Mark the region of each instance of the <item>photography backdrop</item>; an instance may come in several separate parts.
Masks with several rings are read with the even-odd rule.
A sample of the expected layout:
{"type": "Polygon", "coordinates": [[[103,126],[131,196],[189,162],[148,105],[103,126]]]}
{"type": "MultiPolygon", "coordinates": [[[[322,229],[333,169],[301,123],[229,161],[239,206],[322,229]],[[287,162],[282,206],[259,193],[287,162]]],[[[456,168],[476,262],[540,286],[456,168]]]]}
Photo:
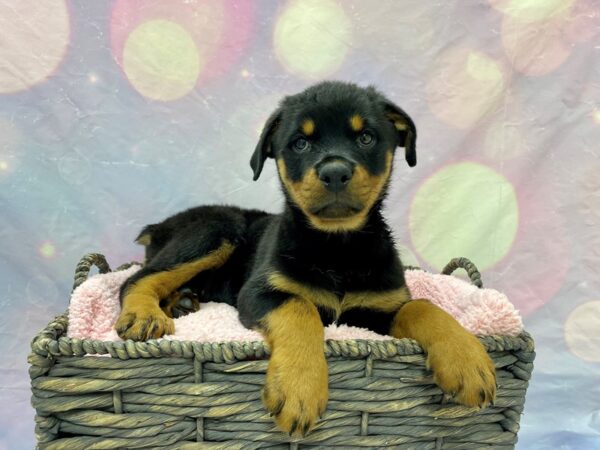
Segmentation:
{"type": "Polygon", "coordinates": [[[141,227],[188,207],[205,203],[223,203],[278,211],[283,202],[272,160],[258,182],[253,182],[248,162],[263,122],[283,95],[295,93],[319,79],[339,79],[375,85],[412,115],[419,131],[417,167],[408,169],[399,151],[386,211],[406,262],[437,271],[453,256],[468,256],[482,269],[485,285],[505,292],[522,313],[527,328],[536,339],[538,355],[520,432],[519,449],[600,449],[600,64],[600,10],[596,0],[340,1],[326,0],[276,1],[195,0],[109,1],[0,0],[0,375],[0,449],[32,449],[34,437],[26,361],[30,339],[54,316],[67,308],[74,266],[85,252],[103,252],[112,266],[142,258],[142,250],[132,242],[141,227]]]}

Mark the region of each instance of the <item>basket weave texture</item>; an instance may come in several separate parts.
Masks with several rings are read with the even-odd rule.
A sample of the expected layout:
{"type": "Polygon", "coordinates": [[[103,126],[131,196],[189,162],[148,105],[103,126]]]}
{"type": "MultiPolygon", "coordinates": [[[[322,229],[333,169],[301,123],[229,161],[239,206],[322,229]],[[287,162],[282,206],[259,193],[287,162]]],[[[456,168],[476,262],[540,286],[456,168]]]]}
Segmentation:
{"type": "MultiPolygon", "coordinates": [[[[410,449],[514,449],[535,353],[532,337],[525,332],[518,336],[488,336],[479,338],[494,361],[497,372],[498,390],[495,404],[483,410],[464,407],[447,401],[425,367],[425,357],[420,346],[410,339],[380,341],[368,340],[325,341],[325,353],[328,359],[330,397],[326,413],[315,429],[305,439],[293,439],[277,430],[259,398],[268,362],[269,348],[262,342],[241,342],[207,343],[163,340],[112,342],[66,338],[68,319],[66,313],[57,317],[33,339],[29,359],[33,406],[36,410],[36,435],[39,449],[224,449],[377,448],[410,449]]],[[[102,255],[90,254],[83,258],[76,270],[75,287],[85,281],[92,265],[97,265],[102,273],[111,270],[102,255]]],[[[452,261],[443,272],[450,273],[458,267],[464,268],[474,283],[481,287],[481,278],[476,268],[467,259],[459,258],[452,261]]]]}

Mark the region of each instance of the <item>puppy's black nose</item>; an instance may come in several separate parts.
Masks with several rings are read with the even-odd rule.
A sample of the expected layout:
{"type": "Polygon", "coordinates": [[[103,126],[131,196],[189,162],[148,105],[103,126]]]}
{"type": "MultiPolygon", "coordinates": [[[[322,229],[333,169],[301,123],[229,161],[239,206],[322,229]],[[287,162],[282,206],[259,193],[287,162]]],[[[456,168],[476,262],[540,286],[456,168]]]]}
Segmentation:
{"type": "Polygon", "coordinates": [[[350,163],[342,160],[332,160],[320,165],[317,171],[319,178],[323,183],[327,189],[335,193],[343,191],[351,180],[353,172],[353,168],[350,163]]]}

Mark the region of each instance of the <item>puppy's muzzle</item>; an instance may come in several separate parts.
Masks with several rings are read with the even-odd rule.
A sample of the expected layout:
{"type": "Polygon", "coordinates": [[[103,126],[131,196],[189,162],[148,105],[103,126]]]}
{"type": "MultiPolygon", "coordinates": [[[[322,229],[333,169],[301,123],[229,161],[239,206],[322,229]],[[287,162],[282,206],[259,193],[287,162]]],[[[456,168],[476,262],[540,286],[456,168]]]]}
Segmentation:
{"type": "Polygon", "coordinates": [[[316,168],[319,179],[328,190],[334,193],[339,193],[345,190],[352,178],[354,170],[354,165],[347,160],[337,159],[329,159],[322,162],[316,168]]]}

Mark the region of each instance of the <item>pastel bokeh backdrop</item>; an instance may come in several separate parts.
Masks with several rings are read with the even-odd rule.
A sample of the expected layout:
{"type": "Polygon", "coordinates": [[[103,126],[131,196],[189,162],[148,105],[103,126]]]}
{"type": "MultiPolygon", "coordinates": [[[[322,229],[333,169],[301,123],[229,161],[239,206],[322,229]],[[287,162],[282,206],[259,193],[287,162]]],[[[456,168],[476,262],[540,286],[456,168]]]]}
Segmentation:
{"type": "Polygon", "coordinates": [[[493,0],[430,2],[415,0],[302,0],[298,1],[118,0],[112,2],[0,0],[0,331],[1,335],[0,450],[33,448],[33,418],[26,365],[29,339],[67,305],[74,265],[85,252],[101,251],[112,265],[141,258],[142,250],[131,242],[141,226],[200,203],[225,203],[278,211],[282,202],[273,165],[253,184],[248,161],[262,124],[281,96],[297,92],[318,79],[334,78],[376,85],[413,116],[419,131],[417,168],[409,169],[399,157],[386,211],[406,261],[437,271],[453,256],[468,256],[483,269],[485,285],[504,291],[522,312],[527,327],[537,340],[538,356],[520,433],[519,449],[600,449],[600,9],[596,0],[493,0]]]}

